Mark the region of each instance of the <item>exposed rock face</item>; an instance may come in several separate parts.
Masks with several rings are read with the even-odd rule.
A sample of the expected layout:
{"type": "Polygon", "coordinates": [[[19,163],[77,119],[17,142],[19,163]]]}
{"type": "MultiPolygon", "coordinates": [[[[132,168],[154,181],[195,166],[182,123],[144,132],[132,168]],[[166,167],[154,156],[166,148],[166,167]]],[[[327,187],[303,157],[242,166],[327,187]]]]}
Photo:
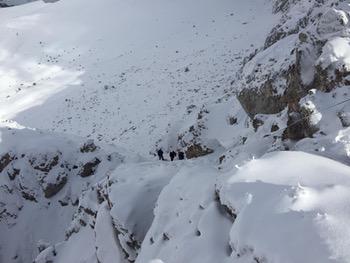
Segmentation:
{"type": "Polygon", "coordinates": [[[5,168],[6,168],[9,163],[10,165],[11,161],[15,158],[13,157],[8,153],[7,153],[1,157],[0,162],[0,174],[4,169],[5,168]]]}
{"type": "Polygon", "coordinates": [[[233,125],[237,123],[237,118],[232,116],[228,118],[228,121],[230,125],[233,125]]]}
{"type": "Polygon", "coordinates": [[[299,140],[306,137],[310,137],[317,129],[311,127],[299,103],[300,99],[306,96],[311,89],[319,90],[323,92],[329,92],[338,87],[350,84],[350,67],[347,63],[343,53],[333,54],[334,46],[340,43],[345,45],[349,42],[350,32],[348,14],[349,8],[340,1],[311,1],[307,2],[290,0],[277,0],[274,4],[274,12],[282,14],[280,22],[271,32],[265,42],[264,48],[248,59],[242,69],[240,77],[240,91],[237,96],[242,106],[252,120],[256,114],[276,114],[287,108],[289,113],[287,125],[294,124],[284,132],[284,138],[299,140]],[[297,9],[306,11],[295,18],[292,14],[297,9]]]}
{"type": "MultiPolygon", "coordinates": [[[[206,116],[209,112],[204,105],[198,113],[196,121],[193,125],[189,126],[189,128],[178,135],[178,144],[180,149],[185,149],[184,151],[187,159],[197,158],[203,156],[210,154],[215,151],[210,148],[214,148],[209,141],[202,140],[203,133],[207,129],[206,124],[206,116]]],[[[233,116],[228,116],[227,121],[230,126],[237,124],[237,118],[233,116]]]]}
{"type": "Polygon", "coordinates": [[[37,200],[34,193],[32,193],[28,191],[25,190],[27,189],[21,189],[21,193],[23,198],[30,201],[37,202],[37,200]]]}
{"type": "Polygon", "coordinates": [[[0,8],[3,7],[9,7],[19,5],[25,4],[30,2],[37,1],[35,0],[0,0],[0,8]]]}
{"type": "MultiPolygon", "coordinates": [[[[36,1],[38,0],[0,0],[0,8],[4,8],[9,7],[20,5],[36,1]]],[[[60,0],[41,0],[45,3],[52,3],[57,2],[60,0]]]]}
{"type": "Polygon", "coordinates": [[[20,169],[17,169],[12,167],[12,169],[9,169],[7,172],[8,175],[10,180],[14,180],[16,177],[17,176],[20,174],[20,169]]]}
{"type": "Polygon", "coordinates": [[[238,98],[248,115],[252,118],[257,114],[275,114],[281,111],[290,103],[297,103],[302,97],[306,95],[309,88],[302,84],[301,75],[300,73],[301,69],[300,63],[301,51],[293,50],[292,52],[296,58],[294,64],[290,65],[288,69],[279,73],[271,79],[267,79],[260,88],[248,89],[244,89],[238,94],[238,98]],[[280,82],[285,83],[285,89],[282,94],[278,93],[275,83],[280,82]]]}
{"type": "Polygon", "coordinates": [[[63,174],[58,176],[55,183],[47,183],[43,188],[44,193],[46,198],[50,198],[55,195],[64,187],[67,182],[67,175],[63,174]]]}
{"type": "Polygon", "coordinates": [[[1,3],[0,1],[0,8],[4,8],[9,7],[11,6],[5,3],[1,3]]]}
{"type": "Polygon", "coordinates": [[[277,124],[273,124],[271,127],[271,131],[272,133],[278,131],[280,129],[278,125],[277,124]]]}
{"type": "Polygon", "coordinates": [[[252,119],[257,113],[266,114],[272,114],[280,111],[284,109],[285,105],[282,101],[282,97],[276,94],[270,81],[267,81],[261,89],[245,89],[240,92],[238,96],[238,99],[244,109],[252,119]]]}
{"type": "Polygon", "coordinates": [[[254,128],[255,131],[257,131],[259,127],[263,125],[264,124],[263,120],[259,119],[260,118],[255,117],[252,122],[252,124],[254,128]]]}
{"type": "Polygon", "coordinates": [[[90,176],[94,174],[97,168],[101,161],[98,158],[94,158],[93,160],[84,164],[79,174],[82,177],[86,177],[90,176]]]}
{"type": "Polygon", "coordinates": [[[80,152],[84,153],[93,152],[97,149],[97,147],[94,142],[93,140],[89,140],[80,148],[80,152]]]}
{"type": "MultiPolygon", "coordinates": [[[[290,18],[287,14],[291,6],[295,5],[297,1],[293,0],[275,0],[273,7],[273,13],[279,13],[283,14],[280,22],[277,26],[273,28],[268,36],[265,41],[264,49],[266,49],[280,40],[290,35],[295,34],[302,30],[302,29],[306,27],[309,22],[312,10],[307,6],[304,7],[305,11],[304,11],[302,16],[299,16],[297,20],[294,24],[290,24],[286,27],[285,24],[290,18]]],[[[301,37],[300,41],[305,41],[306,34],[301,33],[300,37],[301,37]]],[[[314,4],[317,5],[317,2],[314,4]]],[[[299,3],[302,4],[304,3],[299,3]]]]}
{"type": "Polygon", "coordinates": [[[47,173],[51,171],[53,167],[55,167],[59,162],[59,155],[54,156],[53,158],[49,158],[49,157],[45,155],[42,160],[39,161],[35,158],[34,158],[29,161],[35,170],[38,170],[42,172],[47,173]]]}
{"type": "Polygon", "coordinates": [[[287,128],[284,130],[283,137],[284,139],[299,140],[300,140],[307,137],[312,137],[313,134],[318,130],[317,127],[313,126],[309,120],[312,113],[307,109],[306,109],[302,107],[301,108],[294,111],[290,109],[290,111],[288,114],[287,128]]]}
{"type": "Polygon", "coordinates": [[[290,6],[290,2],[294,2],[296,1],[288,0],[275,0],[273,6],[273,11],[274,13],[283,12],[287,11],[290,6]]]}
{"type": "Polygon", "coordinates": [[[194,145],[190,145],[185,152],[187,159],[190,159],[199,157],[204,156],[210,154],[214,152],[212,149],[206,147],[199,144],[192,144],[194,145]]]}

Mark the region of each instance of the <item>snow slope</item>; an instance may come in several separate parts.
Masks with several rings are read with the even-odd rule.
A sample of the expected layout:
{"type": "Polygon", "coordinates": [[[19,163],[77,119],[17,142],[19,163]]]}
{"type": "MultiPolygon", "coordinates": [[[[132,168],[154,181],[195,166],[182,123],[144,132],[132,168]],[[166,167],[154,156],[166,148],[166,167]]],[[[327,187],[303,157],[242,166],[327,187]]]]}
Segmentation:
{"type": "Polygon", "coordinates": [[[350,114],[348,99],[349,89],[349,30],[350,4],[345,1],[244,0],[177,0],[151,0],[146,3],[139,0],[61,0],[54,3],[35,2],[14,7],[0,9],[0,132],[0,262],[11,263],[29,262],[42,263],[101,263],[120,262],[155,263],[202,262],[269,263],[350,262],[349,224],[350,220],[349,198],[350,114]],[[152,155],[158,146],[165,150],[181,148],[197,157],[214,152],[201,158],[171,162],[157,162],[152,155]]]}
{"type": "MultiPolygon", "coordinates": [[[[0,32],[4,37],[0,42],[1,80],[0,113],[1,119],[13,119],[26,126],[76,134],[109,142],[114,142],[144,154],[152,150],[160,136],[177,131],[190,111],[200,108],[204,102],[212,101],[226,92],[243,58],[258,47],[278,17],[271,15],[271,6],[268,0],[261,1],[225,0],[221,1],[205,0],[199,6],[197,1],[182,1],[175,2],[154,0],[150,2],[105,0],[101,1],[62,0],[53,4],[36,2],[0,11],[0,32]]],[[[169,147],[168,142],[164,142],[164,147],[169,147]]]]}

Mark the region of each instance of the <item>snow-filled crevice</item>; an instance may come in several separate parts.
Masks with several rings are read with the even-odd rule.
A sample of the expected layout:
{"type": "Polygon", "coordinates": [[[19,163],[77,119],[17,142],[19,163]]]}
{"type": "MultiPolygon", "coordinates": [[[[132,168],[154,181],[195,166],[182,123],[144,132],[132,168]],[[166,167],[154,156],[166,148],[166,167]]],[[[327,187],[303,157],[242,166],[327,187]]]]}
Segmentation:
{"type": "Polygon", "coordinates": [[[202,166],[190,165],[184,165],[181,169],[162,190],[157,201],[154,219],[141,247],[140,253],[135,262],[149,262],[156,259],[169,263],[176,262],[223,262],[229,258],[231,253],[228,234],[232,224],[232,220],[226,215],[224,209],[219,205],[215,195],[215,183],[217,171],[212,168],[202,164],[202,166]]]}
{"type": "Polygon", "coordinates": [[[119,262],[121,263],[127,261],[123,259],[129,258],[126,252],[122,247],[119,241],[118,236],[120,234],[113,224],[112,218],[110,214],[110,210],[106,202],[101,204],[101,205],[97,214],[96,222],[94,230],[95,234],[95,238],[96,256],[99,263],[119,262]]]}
{"type": "Polygon", "coordinates": [[[135,261],[145,236],[151,225],[154,218],[153,209],[155,208],[158,197],[161,191],[169,182],[171,178],[179,169],[179,164],[173,164],[163,163],[146,163],[122,165],[112,172],[104,181],[99,183],[98,190],[98,194],[108,205],[110,211],[110,215],[112,219],[112,225],[117,239],[121,249],[127,260],[131,262],[135,261]]]}

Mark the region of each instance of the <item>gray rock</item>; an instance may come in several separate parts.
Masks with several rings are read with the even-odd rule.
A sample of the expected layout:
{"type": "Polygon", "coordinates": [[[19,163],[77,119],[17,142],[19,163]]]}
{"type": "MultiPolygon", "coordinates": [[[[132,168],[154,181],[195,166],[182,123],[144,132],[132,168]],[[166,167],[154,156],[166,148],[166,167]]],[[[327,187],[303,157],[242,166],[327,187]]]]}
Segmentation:
{"type": "Polygon", "coordinates": [[[101,161],[98,158],[94,158],[93,160],[84,164],[79,174],[82,177],[86,177],[90,176],[94,174],[98,166],[101,161]]]}

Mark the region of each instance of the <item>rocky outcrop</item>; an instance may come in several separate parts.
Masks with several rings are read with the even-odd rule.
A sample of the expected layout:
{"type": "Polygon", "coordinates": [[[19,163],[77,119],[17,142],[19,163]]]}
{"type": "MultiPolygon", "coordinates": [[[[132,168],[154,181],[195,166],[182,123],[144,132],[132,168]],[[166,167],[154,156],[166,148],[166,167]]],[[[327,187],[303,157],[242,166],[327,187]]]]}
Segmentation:
{"type": "MultiPolygon", "coordinates": [[[[178,144],[180,149],[184,149],[185,154],[187,159],[191,159],[201,157],[210,154],[215,151],[208,146],[202,140],[202,132],[206,129],[205,124],[206,120],[205,120],[204,116],[210,112],[202,109],[198,114],[197,119],[194,125],[192,125],[186,130],[178,135],[178,144]]],[[[234,125],[237,123],[237,119],[231,115],[227,120],[230,125],[234,125]]]]}
{"type": "Polygon", "coordinates": [[[1,3],[0,1],[0,8],[6,8],[11,6],[5,3],[1,3]]]}
{"type": "Polygon", "coordinates": [[[283,139],[300,140],[307,137],[312,137],[314,133],[318,131],[317,127],[311,124],[310,119],[311,116],[313,112],[303,107],[299,107],[299,103],[298,108],[294,110],[292,109],[294,108],[289,108],[287,126],[283,133],[283,139]]]}
{"type": "Polygon", "coordinates": [[[56,182],[52,183],[47,183],[43,188],[44,193],[46,198],[50,198],[55,195],[64,187],[67,182],[67,175],[65,174],[61,174],[56,178],[56,182]]]}
{"type": "MultiPolygon", "coordinates": [[[[0,223],[12,227],[16,224],[19,213],[24,206],[30,205],[33,212],[38,211],[38,215],[48,210],[50,215],[58,214],[57,209],[64,207],[66,211],[79,209],[79,207],[85,207],[84,216],[78,220],[78,224],[94,225],[87,218],[90,208],[85,205],[81,205],[79,197],[81,193],[105,176],[106,172],[122,162],[125,157],[115,152],[115,147],[101,149],[101,147],[91,143],[82,143],[85,141],[74,138],[70,138],[55,134],[40,132],[24,129],[14,129],[0,128],[2,138],[0,150],[0,177],[3,179],[0,184],[0,223]],[[96,174],[93,178],[83,180],[79,175],[80,171],[83,175],[96,174]],[[102,161],[104,164],[99,173],[95,170],[102,161]]],[[[70,221],[71,212],[57,215],[63,217],[68,216],[70,221]]]]}
{"type": "Polygon", "coordinates": [[[281,95],[277,95],[272,85],[272,81],[268,80],[260,89],[256,88],[257,89],[245,89],[241,91],[238,95],[238,99],[246,112],[252,119],[257,113],[264,114],[271,114],[279,112],[285,108],[286,104],[284,103],[281,95]]]}
{"type": "Polygon", "coordinates": [[[11,161],[15,158],[12,156],[8,153],[7,153],[3,155],[0,160],[0,173],[4,171],[3,170],[11,163],[11,161]]]}
{"type": "Polygon", "coordinates": [[[37,0],[0,0],[0,8],[3,8],[15,6],[24,4],[35,1],[37,0]]]}
{"type": "Polygon", "coordinates": [[[34,169],[42,172],[47,173],[51,171],[53,167],[55,167],[59,162],[59,157],[60,153],[51,158],[49,156],[45,155],[42,156],[41,160],[38,160],[35,156],[33,159],[29,160],[30,163],[34,169]]]}
{"type": "Polygon", "coordinates": [[[94,160],[88,162],[83,165],[79,173],[80,176],[83,177],[88,177],[94,174],[97,168],[101,161],[97,158],[92,159],[94,160]]]}
{"type": "Polygon", "coordinates": [[[323,92],[329,92],[338,87],[350,84],[350,65],[346,64],[346,55],[339,50],[339,54],[333,54],[335,46],[341,44],[345,45],[349,42],[350,34],[348,8],[339,1],[313,1],[275,0],[274,5],[274,12],[282,14],[280,22],[271,32],[266,39],[264,47],[245,63],[240,74],[239,91],[237,97],[243,108],[253,121],[256,114],[277,114],[286,109],[288,113],[287,128],[284,132],[283,138],[297,140],[310,136],[318,130],[309,123],[308,114],[312,114],[299,105],[299,101],[308,94],[309,90],[319,90],[323,92]],[[304,14],[292,13],[301,9],[305,10],[304,14]]]}
{"type": "Polygon", "coordinates": [[[291,1],[292,2],[296,2],[292,0],[275,0],[273,4],[273,13],[285,12],[289,9],[291,1]]]}
{"type": "Polygon", "coordinates": [[[257,114],[275,114],[281,111],[290,103],[297,103],[301,98],[307,94],[308,87],[303,84],[301,78],[301,66],[300,64],[302,51],[297,50],[292,50],[292,56],[295,56],[294,63],[291,64],[288,69],[277,73],[272,73],[268,76],[266,81],[262,83],[260,87],[243,89],[237,96],[242,106],[250,117],[252,118],[257,114]],[[283,94],[278,92],[278,88],[276,83],[281,83],[285,83],[283,94]]]}
{"type": "Polygon", "coordinates": [[[210,154],[214,152],[213,150],[205,146],[203,146],[199,144],[195,144],[188,146],[186,152],[185,150],[186,158],[189,159],[196,158],[204,156],[210,154]]]}
{"type": "Polygon", "coordinates": [[[83,144],[80,149],[80,152],[83,153],[93,152],[97,150],[98,147],[95,144],[93,140],[89,140],[83,144]]]}

